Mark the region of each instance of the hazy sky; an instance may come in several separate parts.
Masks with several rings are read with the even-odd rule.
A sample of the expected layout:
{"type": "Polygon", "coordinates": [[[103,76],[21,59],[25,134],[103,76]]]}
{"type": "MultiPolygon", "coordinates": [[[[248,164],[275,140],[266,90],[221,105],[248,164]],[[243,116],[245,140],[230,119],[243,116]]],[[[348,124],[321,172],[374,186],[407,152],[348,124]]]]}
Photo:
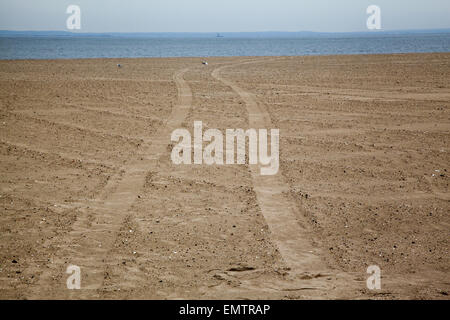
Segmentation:
{"type": "Polygon", "coordinates": [[[66,22],[68,15],[65,9],[72,4],[79,5],[81,9],[81,32],[209,32],[242,31],[365,31],[367,18],[366,9],[369,5],[375,4],[381,8],[382,30],[450,28],[450,0],[282,0],[0,0],[0,30],[66,30],[66,22]]]}

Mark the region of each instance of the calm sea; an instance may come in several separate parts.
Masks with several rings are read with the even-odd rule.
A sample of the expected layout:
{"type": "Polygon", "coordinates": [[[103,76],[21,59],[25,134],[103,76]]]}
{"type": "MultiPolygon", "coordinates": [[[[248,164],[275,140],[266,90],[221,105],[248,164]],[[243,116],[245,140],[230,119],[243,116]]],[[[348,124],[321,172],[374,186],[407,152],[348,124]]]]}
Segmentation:
{"type": "Polygon", "coordinates": [[[165,57],[197,57],[220,56],[283,56],[308,55],[361,54],[392,53],[450,52],[450,32],[440,34],[419,34],[339,37],[273,38],[184,38],[88,37],[0,37],[0,59],[54,59],[77,58],[165,57]]]}

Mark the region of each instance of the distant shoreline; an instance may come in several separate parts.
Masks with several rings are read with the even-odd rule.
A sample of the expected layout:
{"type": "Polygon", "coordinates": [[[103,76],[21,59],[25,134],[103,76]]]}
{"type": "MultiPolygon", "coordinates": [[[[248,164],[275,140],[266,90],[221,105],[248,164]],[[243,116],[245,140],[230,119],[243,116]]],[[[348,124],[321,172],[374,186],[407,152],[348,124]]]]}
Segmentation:
{"type": "Polygon", "coordinates": [[[354,37],[383,36],[421,34],[441,34],[450,33],[450,28],[445,29],[428,29],[406,30],[381,30],[369,31],[347,32],[327,32],[305,31],[273,31],[251,32],[94,32],[88,33],[80,32],[58,31],[26,31],[0,30],[0,37],[84,37],[127,38],[217,38],[217,34],[221,34],[221,38],[293,38],[342,37],[354,37]]]}
{"type": "Polygon", "coordinates": [[[0,63],[5,62],[28,62],[26,61],[34,62],[59,62],[82,61],[87,61],[100,60],[98,61],[109,60],[119,61],[128,60],[134,61],[141,60],[172,60],[201,59],[219,59],[228,58],[232,59],[253,58],[302,58],[300,57],[309,58],[317,58],[321,57],[325,58],[340,57],[360,57],[365,56],[369,57],[374,56],[378,57],[383,56],[389,57],[396,56],[421,55],[440,54],[450,54],[450,51],[443,51],[441,52],[419,52],[397,53],[378,53],[364,54],[366,53],[358,54],[340,54],[306,55],[294,55],[290,56],[286,55],[276,56],[209,56],[192,56],[170,57],[130,57],[108,58],[99,57],[87,58],[69,58],[47,59],[0,59],[0,63]]]}

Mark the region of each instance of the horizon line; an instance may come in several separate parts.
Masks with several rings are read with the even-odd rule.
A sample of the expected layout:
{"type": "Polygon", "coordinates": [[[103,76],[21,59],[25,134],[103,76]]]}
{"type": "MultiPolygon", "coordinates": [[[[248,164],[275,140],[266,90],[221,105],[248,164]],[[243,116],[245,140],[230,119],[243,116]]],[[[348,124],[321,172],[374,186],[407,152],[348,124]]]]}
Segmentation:
{"type": "Polygon", "coordinates": [[[329,34],[361,33],[372,33],[395,32],[422,32],[439,31],[450,32],[450,27],[448,28],[436,28],[414,29],[389,29],[371,30],[349,31],[315,31],[307,30],[289,31],[277,30],[255,31],[107,31],[89,32],[66,30],[22,30],[0,29],[0,32],[29,33],[66,33],[74,35],[87,34],[163,34],[228,34],[251,33],[306,33],[329,34]]]}

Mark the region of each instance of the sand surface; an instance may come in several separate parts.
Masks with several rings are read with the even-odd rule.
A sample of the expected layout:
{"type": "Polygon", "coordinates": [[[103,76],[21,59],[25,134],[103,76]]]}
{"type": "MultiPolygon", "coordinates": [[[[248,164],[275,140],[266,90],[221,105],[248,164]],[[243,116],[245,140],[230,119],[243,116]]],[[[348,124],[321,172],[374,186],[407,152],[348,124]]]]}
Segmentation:
{"type": "Polygon", "coordinates": [[[91,299],[95,298],[144,299],[336,299],[449,299],[450,281],[450,189],[450,54],[362,55],[358,56],[209,58],[207,67],[198,58],[168,59],[103,59],[40,61],[0,61],[0,298],[18,299],[91,299]],[[174,165],[171,160],[171,131],[185,127],[192,133],[195,120],[201,120],[205,129],[280,128],[280,170],[276,176],[261,176],[257,165],[174,165]],[[66,289],[66,269],[70,264],[81,267],[81,290],[66,289]],[[366,285],[367,267],[374,264],[381,268],[381,290],[369,290],[366,285]]]}

